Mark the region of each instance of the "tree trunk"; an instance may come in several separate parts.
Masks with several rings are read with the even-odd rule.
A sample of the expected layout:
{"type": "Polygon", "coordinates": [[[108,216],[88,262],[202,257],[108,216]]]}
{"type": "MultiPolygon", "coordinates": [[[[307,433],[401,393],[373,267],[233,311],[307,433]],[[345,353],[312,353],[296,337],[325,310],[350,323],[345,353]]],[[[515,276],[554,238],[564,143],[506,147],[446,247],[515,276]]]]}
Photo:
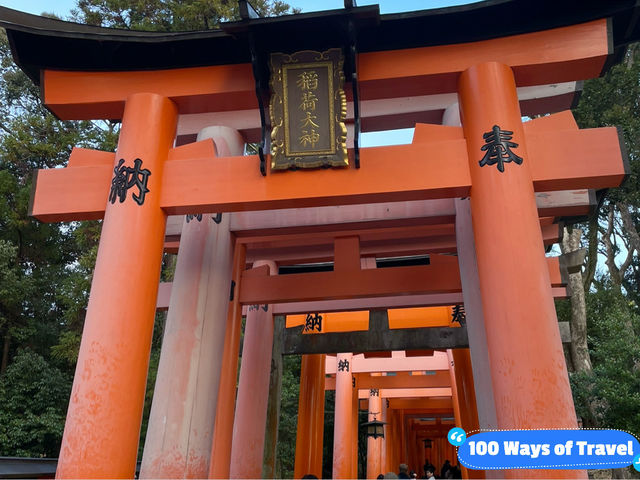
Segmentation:
{"type": "MultiPolygon", "coordinates": [[[[570,351],[573,367],[575,372],[591,371],[592,367],[587,342],[587,326],[585,293],[583,280],[581,272],[569,274],[568,288],[571,296],[571,318],[570,322],[571,332],[571,338],[570,351]]],[[[582,231],[578,229],[573,229],[570,234],[565,227],[561,247],[562,253],[568,253],[579,249],[582,231]]]]}
{"type": "Polygon", "coordinates": [[[585,268],[584,283],[584,291],[589,292],[593,282],[597,266],[598,244],[598,216],[596,211],[589,221],[589,227],[587,253],[587,263],[585,268]]]}
{"type": "Polygon", "coordinates": [[[2,358],[0,366],[0,375],[5,373],[8,363],[9,354],[10,340],[10,334],[7,330],[4,337],[3,347],[2,358]]]}

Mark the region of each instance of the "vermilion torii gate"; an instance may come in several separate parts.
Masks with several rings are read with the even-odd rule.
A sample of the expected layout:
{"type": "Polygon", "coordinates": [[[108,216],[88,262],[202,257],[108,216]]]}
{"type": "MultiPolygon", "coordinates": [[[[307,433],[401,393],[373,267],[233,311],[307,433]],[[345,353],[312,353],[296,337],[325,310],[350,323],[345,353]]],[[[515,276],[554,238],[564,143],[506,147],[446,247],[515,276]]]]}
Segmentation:
{"type": "MultiPolygon", "coordinates": [[[[128,32],[71,24],[0,9],[0,24],[7,29],[15,60],[42,89],[44,104],[61,119],[122,119],[116,154],[75,148],[66,168],[38,171],[30,213],[44,222],[103,218],[102,234],[59,462],[57,477],[132,477],[135,465],[167,215],[206,215],[182,231],[190,239],[182,270],[198,276],[202,290],[190,297],[181,285],[173,285],[174,316],[194,318],[198,337],[187,342],[180,327],[168,334],[172,355],[165,363],[177,362],[192,370],[177,393],[197,390],[198,379],[206,380],[208,393],[189,397],[194,409],[162,432],[168,445],[183,437],[199,451],[180,446],[147,454],[166,461],[148,469],[146,476],[243,477],[242,456],[232,450],[234,431],[241,436],[247,392],[241,375],[236,412],[236,378],[243,306],[265,306],[247,315],[258,332],[273,314],[417,306],[465,304],[476,388],[480,427],[491,411],[496,428],[577,427],[553,302],[554,270],[544,256],[544,218],[575,214],[576,205],[561,204],[568,191],[600,190],[618,186],[627,174],[616,128],[579,130],[568,111],[522,123],[522,115],[559,111],[569,106],[572,82],[599,76],[624,43],[636,37],[632,1],[586,2],[575,12],[569,2],[509,2],[380,17],[376,6],[266,19],[244,17],[215,31],[171,34],[128,32]],[[240,156],[229,133],[191,143],[193,134],[214,119],[254,140],[265,107],[268,55],[274,53],[343,48],[351,109],[347,113],[355,140],[347,168],[275,173],[259,156],[240,156]],[[416,125],[411,145],[358,149],[358,132],[416,125]],[[277,275],[276,262],[285,265],[288,261],[330,259],[332,270],[277,275]],[[430,264],[369,268],[376,258],[400,253],[404,256],[429,253],[430,264]],[[210,345],[201,343],[225,335],[210,369],[192,366],[210,345]],[[461,125],[443,116],[443,109],[458,101],[461,125]],[[209,307],[227,319],[213,327],[203,320],[209,307]],[[562,192],[550,202],[535,193],[562,192]],[[435,255],[452,247],[458,255],[435,255]],[[206,422],[186,427],[195,417],[206,422]]],[[[347,456],[334,462],[334,476],[351,477],[347,456]]],[[[546,476],[546,472],[519,471],[514,476],[546,476]]],[[[583,478],[583,471],[566,471],[553,474],[583,478]]]]}

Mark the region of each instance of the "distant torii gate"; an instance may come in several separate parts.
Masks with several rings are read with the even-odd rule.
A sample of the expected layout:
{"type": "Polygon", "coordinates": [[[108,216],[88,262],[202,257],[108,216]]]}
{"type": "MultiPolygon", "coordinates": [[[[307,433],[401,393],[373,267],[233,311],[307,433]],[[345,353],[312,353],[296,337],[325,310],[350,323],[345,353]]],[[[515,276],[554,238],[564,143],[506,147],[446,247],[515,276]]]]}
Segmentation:
{"type": "MultiPolygon", "coordinates": [[[[476,387],[486,390],[477,401],[481,428],[491,412],[496,428],[577,427],[553,300],[558,270],[545,259],[539,192],[596,191],[620,185],[627,174],[616,128],[580,130],[568,111],[522,123],[522,115],[566,109],[566,91],[557,97],[518,99],[517,87],[545,86],[599,76],[612,53],[610,47],[630,40],[618,32],[632,32],[630,2],[616,1],[575,12],[556,2],[553,11],[566,13],[561,22],[540,7],[523,16],[513,15],[515,3],[381,17],[376,6],[267,19],[245,18],[223,25],[221,31],[172,34],[125,32],[71,24],[0,9],[0,24],[7,29],[15,59],[42,89],[44,104],[61,119],[122,119],[116,154],[75,148],[66,168],[37,171],[30,214],[49,222],[103,218],[103,227],[57,473],[58,477],[132,477],[135,467],[167,215],[204,215],[203,221],[190,224],[182,278],[203,274],[198,283],[208,294],[189,297],[174,284],[175,315],[203,315],[208,301],[227,314],[224,340],[213,375],[218,376],[216,413],[205,414],[200,446],[212,438],[212,456],[187,451],[182,443],[162,454],[167,462],[142,476],[243,476],[232,469],[234,422],[238,354],[243,306],[257,306],[247,314],[257,334],[274,312],[291,313],[465,304],[476,387]],[[175,146],[181,124],[184,144],[197,115],[239,119],[248,110],[264,113],[266,55],[272,52],[337,47],[351,48],[345,68],[353,85],[354,156],[359,154],[360,168],[260,174],[261,158],[232,152],[235,133],[175,146]],[[357,149],[358,132],[417,124],[411,145],[357,149]],[[358,220],[328,222],[313,209],[392,203],[406,214],[374,219],[363,206],[358,220]],[[330,260],[333,270],[277,275],[275,260],[286,257],[330,260]],[[462,127],[419,123],[443,118],[435,96],[457,95],[462,127]],[[400,252],[402,256],[429,253],[431,263],[368,268],[367,261],[400,252]],[[397,106],[405,97],[419,99],[420,113],[397,106]],[[292,212],[288,226],[280,229],[278,209],[292,212]],[[513,19],[508,27],[491,21],[500,14],[513,19]],[[360,102],[371,102],[373,114],[359,113],[360,102]],[[252,230],[240,224],[263,221],[263,228],[252,230]],[[273,216],[251,217],[258,211],[271,211],[273,216]],[[450,35],[441,39],[429,37],[432,31],[450,35]],[[426,213],[416,216],[409,212],[412,206],[426,213]],[[436,254],[453,248],[458,256],[436,254]],[[302,29],[309,34],[304,40],[295,35],[302,29]],[[464,20],[473,11],[475,22],[464,20]]],[[[198,343],[211,325],[199,322],[202,333],[189,344],[174,343],[172,354],[199,357],[198,343]]],[[[169,442],[196,436],[194,428],[178,422],[169,442]]],[[[576,206],[557,203],[546,216],[572,215],[576,206]]],[[[345,461],[333,461],[336,476],[351,477],[345,461]]],[[[553,471],[556,476],[585,477],[582,471],[553,471]]],[[[512,475],[546,476],[545,471],[518,471],[512,475]]],[[[238,403],[248,395],[241,374],[238,403]]],[[[197,381],[199,370],[191,369],[187,381],[197,381]]],[[[193,409],[205,412],[207,405],[194,401],[193,409]]],[[[245,129],[249,139],[255,123],[245,129]]]]}

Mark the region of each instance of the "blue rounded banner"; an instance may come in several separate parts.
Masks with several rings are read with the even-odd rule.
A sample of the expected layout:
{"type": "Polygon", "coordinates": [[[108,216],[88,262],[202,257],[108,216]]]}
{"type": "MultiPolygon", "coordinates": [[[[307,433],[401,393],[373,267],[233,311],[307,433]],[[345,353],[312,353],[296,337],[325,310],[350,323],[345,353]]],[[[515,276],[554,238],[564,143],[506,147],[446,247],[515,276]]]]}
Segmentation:
{"type": "Polygon", "coordinates": [[[636,438],[630,434],[619,430],[512,430],[484,432],[470,435],[458,449],[458,457],[461,464],[470,469],[512,469],[523,468],[556,469],[586,469],[619,468],[633,464],[634,458],[640,454],[640,444],[636,438]]]}

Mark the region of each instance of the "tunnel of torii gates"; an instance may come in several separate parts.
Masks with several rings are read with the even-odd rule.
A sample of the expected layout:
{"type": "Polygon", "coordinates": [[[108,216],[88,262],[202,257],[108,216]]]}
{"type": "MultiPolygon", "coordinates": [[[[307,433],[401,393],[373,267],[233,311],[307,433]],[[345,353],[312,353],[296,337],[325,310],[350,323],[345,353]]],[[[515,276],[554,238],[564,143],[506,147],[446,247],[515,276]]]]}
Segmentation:
{"type": "MultiPolygon", "coordinates": [[[[377,6],[358,7],[347,1],[344,9],[260,19],[246,2],[239,3],[242,19],[205,32],[159,33],[124,31],[68,23],[0,8],[0,23],[7,31],[15,61],[41,89],[44,105],[61,120],[114,119],[122,121],[116,153],[74,147],[66,167],[36,172],[30,214],[45,223],[102,218],[102,231],[57,471],[58,478],[134,477],[155,309],[169,309],[140,473],[142,478],[256,478],[273,476],[282,354],[302,354],[295,473],[321,476],[324,391],[335,388],[333,477],[355,478],[359,409],[386,423],[384,439],[368,439],[367,476],[371,478],[404,462],[419,472],[426,458],[437,466],[456,455],[442,437],[454,423],[469,432],[481,428],[575,428],[577,424],[553,299],[566,297],[565,274],[579,268],[580,260],[546,257],[545,250],[560,239],[562,222],[589,215],[606,189],[621,185],[627,173],[617,128],[578,129],[570,110],[584,79],[598,77],[623,56],[626,44],[638,38],[635,1],[573,2],[539,0],[495,2],[382,16],[377,6]],[[347,77],[335,121],[344,120],[349,162],[343,167],[275,171],[278,133],[269,114],[269,56],[277,52],[324,52],[332,48],[342,51],[335,77],[347,77]],[[405,127],[416,127],[410,145],[360,148],[359,134],[405,127]],[[159,283],[163,252],[178,253],[172,284],[159,283]],[[243,155],[245,142],[261,142],[259,155],[243,155]],[[241,352],[242,317],[246,320],[241,352]]],[[[549,476],[549,471],[498,471],[498,476],[549,476]]],[[[586,478],[585,471],[553,471],[553,476],[586,478]]],[[[469,478],[497,474],[464,470],[469,478]]]]}

